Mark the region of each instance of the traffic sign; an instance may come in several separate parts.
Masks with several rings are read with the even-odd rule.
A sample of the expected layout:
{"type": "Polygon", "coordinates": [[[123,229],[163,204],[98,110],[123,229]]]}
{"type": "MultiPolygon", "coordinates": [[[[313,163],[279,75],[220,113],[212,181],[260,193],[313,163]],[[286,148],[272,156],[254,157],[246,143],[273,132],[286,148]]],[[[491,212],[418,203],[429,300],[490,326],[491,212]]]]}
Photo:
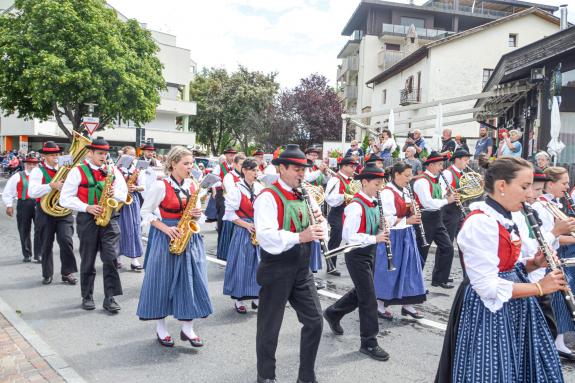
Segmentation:
{"type": "Polygon", "coordinates": [[[97,117],[84,117],[83,116],[81,125],[87,130],[90,135],[91,135],[98,129],[99,125],[99,118],[97,117]]]}

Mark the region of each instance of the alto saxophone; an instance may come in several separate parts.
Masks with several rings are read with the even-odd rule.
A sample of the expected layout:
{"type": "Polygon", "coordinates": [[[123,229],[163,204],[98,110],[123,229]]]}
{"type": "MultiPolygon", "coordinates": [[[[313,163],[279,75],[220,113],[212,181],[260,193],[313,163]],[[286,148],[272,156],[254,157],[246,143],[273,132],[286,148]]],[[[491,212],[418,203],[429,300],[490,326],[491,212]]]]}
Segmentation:
{"type": "MultiPolygon", "coordinates": [[[[140,169],[136,169],[128,178],[126,182],[129,191],[130,186],[131,186],[135,185],[138,179],[140,169]]],[[[128,191],[125,204],[124,202],[120,202],[117,209],[118,211],[125,205],[129,205],[133,203],[133,198],[130,192],[128,191]]]]}
{"type": "Polygon", "coordinates": [[[113,213],[118,207],[118,201],[111,196],[113,193],[113,188],[114,174],[113,169],[110,169],[106,177],[99,201],[99,206],[103,209],[102,213],[94,217],[95,221],[98,226],[104,227],[108,225],[113,213]]]}
{"type": "Polygon", "coordinates": [[[192,209],[194,209],[197,203],[199,195],[201,189],[199,184],[192,178],[195,187],[193,193],[188,200],[177,227],[180,234],[180,238],[177,238],[170,241],[169,252],[175,255],[180,255],[184,253],[191,239],[192,235],[199,232],[200,228],[196,220],[192,215],[192,209]]]}

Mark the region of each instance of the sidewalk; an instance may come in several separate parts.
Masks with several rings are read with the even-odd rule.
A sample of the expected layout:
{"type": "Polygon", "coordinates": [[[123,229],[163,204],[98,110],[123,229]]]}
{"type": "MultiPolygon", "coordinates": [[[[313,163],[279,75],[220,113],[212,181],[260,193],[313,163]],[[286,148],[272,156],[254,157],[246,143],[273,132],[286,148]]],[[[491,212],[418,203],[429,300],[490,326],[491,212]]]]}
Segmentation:
{"type": "Polygon", "coordinates": [[[1,313],[0,316],[0,382],[48,382],[52,383],[66,382],[22,336],[1,313]]]}

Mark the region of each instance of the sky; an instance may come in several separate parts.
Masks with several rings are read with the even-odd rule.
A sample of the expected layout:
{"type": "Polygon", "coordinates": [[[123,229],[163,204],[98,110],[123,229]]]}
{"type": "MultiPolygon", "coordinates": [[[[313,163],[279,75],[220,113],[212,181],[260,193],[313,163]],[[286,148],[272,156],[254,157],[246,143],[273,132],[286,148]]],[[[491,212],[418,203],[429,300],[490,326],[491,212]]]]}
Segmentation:
{"type": "MultiPolygon", "coordinates": [[[[336,56],[347,40],[348,36],[341,36],[341,32],[360,0],[164,0],[160,1],[140,0],[108,0],[109,4],[127,17],[136,19],[152,29],[177,35],[177,45],[191,50],[191,57],[199,67],[223,67],[231,71],[242,65],[249,69],[267,72],[278,72],[278,81],[282,87],[293,87],[303,78],[314,72],[324,74],[334,86],[338,61],[336,56]]],[[[575,0],[537,0],[538,3],[558,5],[569,4],[569,21],[575,24],[575,0]]],[[[424,0],[415,0],[415,4],[422,4],[424,0]]],[[[409,3],[407,0],[395,2],[409,3]]]]}

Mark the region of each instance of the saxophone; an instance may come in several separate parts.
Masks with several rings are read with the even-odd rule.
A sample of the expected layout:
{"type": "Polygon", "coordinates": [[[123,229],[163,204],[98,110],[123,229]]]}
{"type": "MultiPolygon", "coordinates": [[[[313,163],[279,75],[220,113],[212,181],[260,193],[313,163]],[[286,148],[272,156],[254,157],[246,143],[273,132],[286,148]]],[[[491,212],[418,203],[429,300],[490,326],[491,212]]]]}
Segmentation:
{"type": "Polygon", "coordinates": [[[99,201],[99,206],[103,208],[103,212],[101,214],[94,217],[95,221],[98,226],[104,227],[108,225],[113,213],[118,207],[119,204],[117,200],[109,196],[113,193],[113,189],[114,173],[112,168],[110,170],[106,177],[99,201]]]}
{"type": "Polygon", "coordinates": [[[181,236],[180,237],[170,241],[169,248],[170,253],[177,255],[180,255],[184,253],[191,239],[192,235],[200,231],[200,227],[191,213],[192,209],[196,206],[200,191],[200,186],[192,177],[192,181],[195,187],[193,193],[188,201],[177,226],[181,236]]]}
{"type": "MultiPolygon", "coordinates": [[[[126,182],[129,191],[129,187],[135,185],[138,179],[140,169],[136,169],[128,178],[126,182]]],[[[126,202],[120,202],[118,205],[117,210],[119,211],[124,205],[128,205],[132,204],[133,200],[133,198],[130,192],[128,191],[126,199],[126,202]]]]}

